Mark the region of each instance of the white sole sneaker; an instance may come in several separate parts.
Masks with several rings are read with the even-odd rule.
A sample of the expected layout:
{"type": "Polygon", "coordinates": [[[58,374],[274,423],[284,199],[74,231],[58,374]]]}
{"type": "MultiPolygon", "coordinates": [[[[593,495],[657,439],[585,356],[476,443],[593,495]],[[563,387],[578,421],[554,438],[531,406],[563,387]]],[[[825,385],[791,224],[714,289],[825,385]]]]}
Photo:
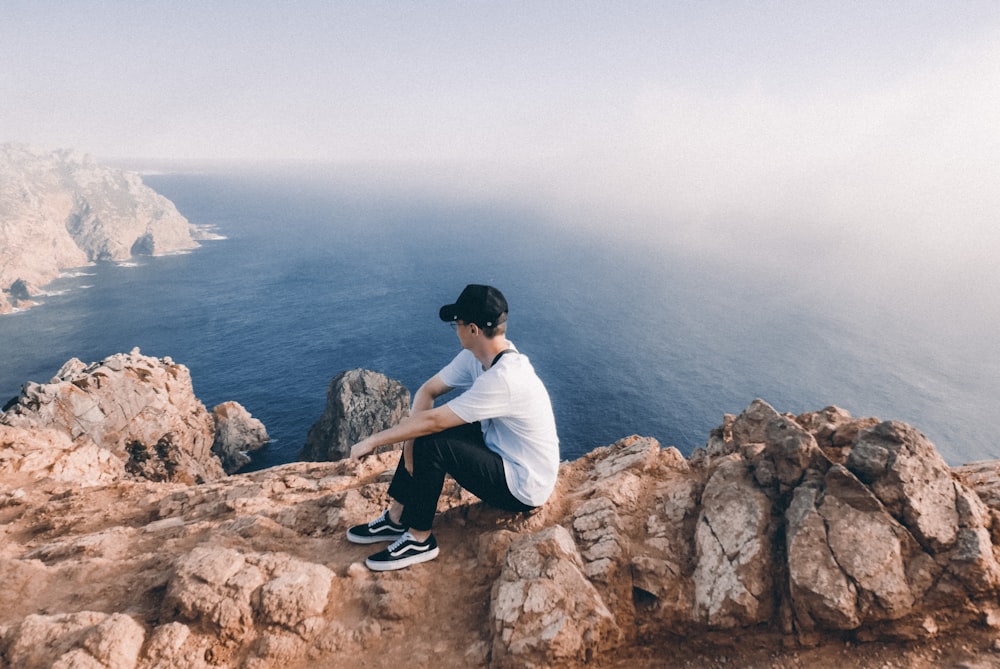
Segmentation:
{"type": "Polygon", "coordinates": [[[403,533],[386,532],[381,534],[361,535],[353,533],[351,529],[347,531],[347,538],[350,543],[366,545],[386,542],[391,543],[396,541],[402,537],[403,533]]]}
{"type": "Polygon", "coordinates": [[[382,551],[371,556],[366,561],[366,566],[373,571],[388,571],[400,569],[435,559],[440,551],[432,534],[426,542],[417,542],[408,531],[403,537],[382,551]]]}
{"type": "Polygon", "coordinates": [[[379,517],[368,523],[351,527],[346,533],[348,541],[357,544],[371,544],[383,542],[395,542],[402,538],[406,532],[406,529],[396,525],[389,519],[388,511],[384,511],[379,517]]]}
{"type": "Polygon", "coordinates": [[[370,558],[366,560],[366,566],[370,569],[376,571],[388,571],[402,569],[417,564],[435,559],[439,553],[439,549],[435,548],[430,551],[390,561],[374,561],[370,558]]]}

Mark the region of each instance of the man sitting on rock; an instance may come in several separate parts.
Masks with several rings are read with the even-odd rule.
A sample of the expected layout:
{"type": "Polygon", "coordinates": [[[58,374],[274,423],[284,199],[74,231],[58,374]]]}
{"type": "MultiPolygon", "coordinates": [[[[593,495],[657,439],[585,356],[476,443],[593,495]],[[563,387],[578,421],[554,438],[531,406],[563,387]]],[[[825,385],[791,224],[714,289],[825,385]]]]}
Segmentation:
{"type": "Polygon", "coordinates": [[[501,291],[487,285],[467,285],[455,303],[440,308],[440,318],[454,326],[463,350],[446,366],[422,385],[414,396],[411,415],[394,426],[369,437],[351,447],[351,459],[363,458],[381,446],[404,442],[403,453],[388,492],[393,501],[388,509],[370,523],[349,528],[347,535],[351,543],[368,544],[387,541],[392,544],[365,560],[370,569],[381,571],[398,569],[436,558],[439,551],[431,528],[446,474],[450,474],[460,485],[493,507],[514,512],[530,511],[547,501],[555,486],[559,465],[558,439],[549,395],[526,356],[520,354],[506,336],[508,305],[501,291]],[[464,392],[435,409],[435,399],[457,388],[464,392]]]}

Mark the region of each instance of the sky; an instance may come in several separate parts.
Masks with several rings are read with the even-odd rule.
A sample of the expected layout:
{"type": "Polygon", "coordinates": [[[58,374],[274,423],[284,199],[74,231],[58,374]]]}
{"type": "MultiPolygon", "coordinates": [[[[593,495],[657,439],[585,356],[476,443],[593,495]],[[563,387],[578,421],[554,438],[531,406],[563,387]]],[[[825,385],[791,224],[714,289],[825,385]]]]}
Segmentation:
{"type": "MultiPolygon", "coordinates": [[[[186,1],[5,0],[0,7],[0,133],[7,138],[49,147],[71,147],[105,157],[334,160],[451,160],[538,161],[645,148],[641,161],[674,161],[691,173],[754,154],[785,163],[835,158],[866,132],[888,143],[914,131],[950,133],[942,141],[963,141],[997,120],[1000,7],[996,2],[572,2],[186,1]],[[685,165],[692,152],[701,156],[696,165],[685,165]],[[954,126],[971,123],[967,138],[954,126]]],[[[753,164],[730,167],[739,174],[761,169],[753,164]]]]}
{"type": "Polygon", "coordinates": [[[996,1],[852,1],[462,2],[147,0],[4,0],[0,5],[0,139],[45,148],[73,148],[106,160],[155,159],[395,165],[444,178],[452,187],[529,190],[576,224],[631,229],[635,235],[658,235],[718,258],[758,248],[757,261],[779,263],[808,257],[815,271],[915,284],[949,302],[958,286],[978,286],[978,297],[964,309],[980,308],[1000,282],[992,268],[1000,246],[1000,6],[996,1]]]}

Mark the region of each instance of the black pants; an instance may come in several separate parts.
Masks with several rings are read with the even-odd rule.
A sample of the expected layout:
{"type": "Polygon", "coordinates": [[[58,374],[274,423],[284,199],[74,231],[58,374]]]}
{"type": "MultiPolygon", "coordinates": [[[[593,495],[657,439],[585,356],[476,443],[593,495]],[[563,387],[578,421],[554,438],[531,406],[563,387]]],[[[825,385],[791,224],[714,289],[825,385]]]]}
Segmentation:
{"type": "Polygon", "coordinates": [[[427,532],[431,528],[446,474],[450,474],[461,486],[491,506],[504,510],[516,512],[528,511],[534,508],[523,503],[512,495],[507,485],[501,457],[485,446],[479,422],[462,425],[416,439],[413,449],[413,474],[407,473],[402,456],[388,492],[390,496],[404,506],[401,522],[405,527],[427,532]]]}

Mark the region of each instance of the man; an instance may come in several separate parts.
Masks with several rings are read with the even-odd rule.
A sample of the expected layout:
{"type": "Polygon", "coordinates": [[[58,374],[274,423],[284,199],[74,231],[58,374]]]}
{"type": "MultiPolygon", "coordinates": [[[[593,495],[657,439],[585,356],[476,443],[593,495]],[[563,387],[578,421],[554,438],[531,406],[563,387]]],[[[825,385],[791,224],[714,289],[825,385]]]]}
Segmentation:
{"type": "Polygon", "coordinates": [[[520,354],[506,336],[508,305],[501,291],[487,285],[467,285],[455,303],[442,307],[438,316],[454,326],[463,350],[446,366],[421,386],[414,396],[411,415],[395,425],[352,446],[351,459],[363,458],[380,446],[404,442],[403,453],[388,492],[393,501],[388,509],[370,523],[349,528],[347,535],[351,542],[365,544],[389,541],[390,546],[366,559],[368,568],[379,571],[399,569],[436,558],[439,550],[431,528],[446,474],[491,506],[514,512],[530,511],[544,503],[554,490],[559,466],[558,439],[549,396],[526,356],[520,354]],[[456,388],[465,392],[436,408],[435,400],[456,388]]]}

